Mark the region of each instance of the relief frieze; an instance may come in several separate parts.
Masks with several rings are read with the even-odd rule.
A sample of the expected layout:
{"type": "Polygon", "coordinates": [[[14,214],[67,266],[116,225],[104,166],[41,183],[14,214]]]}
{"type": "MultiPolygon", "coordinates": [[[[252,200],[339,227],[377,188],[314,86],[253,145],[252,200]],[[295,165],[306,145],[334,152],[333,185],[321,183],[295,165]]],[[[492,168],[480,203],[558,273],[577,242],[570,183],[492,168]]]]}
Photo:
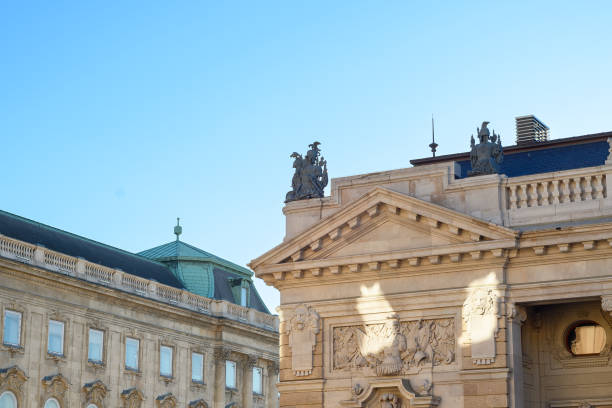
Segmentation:
{"type": "Polygon", "coordinates": [[[425,319],[410,321],[400,321],[397,315],[391,315],[386,322],[333,328],[333,370],[350,371],[372,368],[377,376],[398,375],[416,371],[425,366],[432,366],[451,365],[455,359],[455,326],[453,318],[425,319]]]}

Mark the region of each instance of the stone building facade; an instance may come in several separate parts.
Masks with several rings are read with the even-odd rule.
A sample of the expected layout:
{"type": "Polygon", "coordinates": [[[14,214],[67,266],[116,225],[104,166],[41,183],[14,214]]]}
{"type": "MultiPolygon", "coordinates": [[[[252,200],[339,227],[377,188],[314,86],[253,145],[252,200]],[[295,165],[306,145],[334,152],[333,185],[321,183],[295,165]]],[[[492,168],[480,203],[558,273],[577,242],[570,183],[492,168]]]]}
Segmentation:
{"type": "Polygon", "coordinates": [[[413,161],[412,168],[332,179],[330,197],[288,202],[283,211],[286,218],[286,236],[282,243],[250,263],[257,276],[280,290],[280,407],[366,407],[387,408],[430,407],[549,407],[612,408],[612,200],[608,195],[612,187],[611,132],[505,148],[499,174],[470,176],[469,153],[413,161]]]}
{"type": "Polygon", "coordinates": [[[188,280],[164,263],[113,248],[3,212],[0,216],[0,335],[0,407],[5,408],[132,408],[215,407],[274,408],[278,406],[277,380],[278,372],[278,317],[269,313],[254,289],[248,270],[190,246],[189,256],[184,257],[185,244],[178,241],[162,246],[168,263],[188,262],[191,274],[188,280]],[[212,289],[197,284],[197,276],[217,287],[210,297],[201,296],[188,288],[212,289]],[[211,274],[197,273],[197,267],[208,270],[211,274]],[[246,290],[231,291],[235,285],[246,290]]]}

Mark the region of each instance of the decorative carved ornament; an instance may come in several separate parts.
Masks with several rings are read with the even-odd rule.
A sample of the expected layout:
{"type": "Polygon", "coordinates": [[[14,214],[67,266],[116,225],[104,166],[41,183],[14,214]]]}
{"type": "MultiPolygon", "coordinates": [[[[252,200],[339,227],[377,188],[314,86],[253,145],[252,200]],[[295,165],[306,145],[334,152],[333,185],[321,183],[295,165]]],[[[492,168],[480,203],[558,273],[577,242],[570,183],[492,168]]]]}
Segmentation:
{"type": "Polygon", "coordinates": [[[293,167],[296,169],[292,179],[292,190],[287,193],[285,202],[314,198],[321,198],[324,194],[324,189],[328,182],[328,173],[325,158],[320,157],[320,150],[318,146],[322,143],[316,141],[309,145],[310,149],[307,153],[304,159],[301,154],[296,152],[292,153],[290,157],[294,159],[293,167]]]}
{"type": "Polygon", "coordinates": [[[415,407],[428,408],[439,406],[440,398],[425,393],[415,392],[411,385],[409,380],[403,379],[380,378],[365,387],[356,383],[351,392],[353,399],[341,401],[341,406],[349,408],[411,408],[415,407]]]}
{"type": "Polygon", "coordinates": [[[467,298],[463,306],[463,319],[466,325],[466,329],[468,337],[471,342],[471,352],[473,363],[477,365],[487,365],[492,364],[495,360],[496,353],[495,344],[495,339],[498,329],[498,301],[497,296],[492,289],[482,288],[475,288],[467,298]]]}
{"type": "Polygon", "coordinates": [[[449,318],[409,321],[401,322],[396,315],[391,315],[386,322],[354,326],[333,327],[333,369],[345,371],[366,370],[371,369],[379,376],[398,375],[417,372],[424,366],[450,365],[455,361],[455,327],[453,318],[449,318]]]}
{"type": "Polygon", "coordinates": [[[213,355],[214,359],[218,362],[223,361],[223,362],[229,359],[231,354],[231,350],[226,348],[220,347],[215,349],[213,355]]]}
{"type": "Polygon", "coordinates": [[[316,345],[316,336],[319,331],[319,315],[307,305],[300,305],[295,310],[293,316],[289,321],[287,332],[289,336],[289,345],[292,351],[292,369],[295,376],[306,376],[312,374],[313,364],[313,352],[316,345]]]}
{"type": "Polygon", "coordinates": [[[601,306],[603,311],[608,312],[611,316],[612,314],[612,295],[605,295],[601,297],[601,306]]]}
{"type": "Polygon", "coordinates": [[[258,361],[258,357],[255,355],[248,355],[245,362],[246,366],[247,369],[251,369],[256,366],[256,365],[258,361]]]}
{"type": "Polygon", "coordinates": [[[142,401],[144,401],[144,395],[138,389],[134,388],[124,390],[121,394],[121,397],[123,401],[123,408],[141,408],[142,404],[142,401]]]}
{"type": "Polygon", "coordinates": [[[158,408],[176,408],[177,404],[177,400],[175,396],[171,393],[168,393],[161,395],[156,398],[156,403],[158,408]]]}
{"type": "Polygon", "coordinates": [[[85,400],[86,404],[94,404],[100,408],[104,406],[103,402],[108,392],[108,387],[100,380],[93,381],[95,382],[88,383],[83,386],[83,391],[85,394],[85,400]]]}
{"type": "Polygon", "coordinates": [[[501,137],[494,132],[492,137],[487,126],[490,122],[484,121],[481,128],[477,128],[477,134],[480,142],[476,145],[473,134],[471,138],[471,145],[470,160],[472,169],[468,172],[468,176],[475,176],[499,173],[499,166],[503,161],[503,149],[501,143],[501,137]]]}
{"type": "Polygon", "coordinates": [[[24,371],[19,368],[19,367],[15,365],[10,367],[0,369],[0,394],[4,391],[11,391],[15,394],[22,395],[23,391],[23,385],[28,379],[24,371]]]}
{"type": "Polygon", "coordinates": [[[42,380],[44,390],[45,400],[52,397],[57,399],[61,402],[63,402],[65,394],[71,384],[68,381],[63,375],[58,373],[54,375],[44,377],[42,380]]]}
{"type": "Polygon", "coordinates": [[[189,403],[188,408],[208,408],[208,404],[202,399],[198,399],[189,403]]]}

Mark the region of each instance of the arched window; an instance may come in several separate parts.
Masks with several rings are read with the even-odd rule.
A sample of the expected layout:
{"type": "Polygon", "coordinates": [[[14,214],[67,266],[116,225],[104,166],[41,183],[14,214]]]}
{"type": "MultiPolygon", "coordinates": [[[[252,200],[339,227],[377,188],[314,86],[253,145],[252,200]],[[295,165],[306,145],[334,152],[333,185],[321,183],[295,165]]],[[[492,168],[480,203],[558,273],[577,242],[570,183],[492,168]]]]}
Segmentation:
{"type": "Polygon", "coordinates": [[[89,408],[99,408],[94,404],[90,404],[86,407],[89,408]]]}
{"type": "Polygon", "coordinates": [[[45,403],[44,408],[61,408],[60,405],[56,399],[52,398],[49,398],[45,403]]]}
{"type": "Polygon", "coordinates": [[[15,396],[12,392],[8,391],[6,391],[0,395],[0,408],[17,408],[17,401],[15,396]]]}

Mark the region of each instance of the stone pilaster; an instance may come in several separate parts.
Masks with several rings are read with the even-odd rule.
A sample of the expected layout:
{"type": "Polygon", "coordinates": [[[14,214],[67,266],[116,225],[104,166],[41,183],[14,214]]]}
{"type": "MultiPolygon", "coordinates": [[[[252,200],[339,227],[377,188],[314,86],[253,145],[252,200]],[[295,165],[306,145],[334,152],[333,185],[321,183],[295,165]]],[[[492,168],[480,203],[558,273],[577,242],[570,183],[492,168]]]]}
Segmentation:
{"type": "Polygon", "coordinates": [[[267,371],[267,376],[264,393],[266,393],[266,408],[278,408],[278,391],[276,385],[278,379],[279,369],[279,363],[275,361],[269,363],[267,371]]]}
{"type": "Polygon", "coordinates": [[[229,359],[231,351],[229,349],[219,348],[214,351],[214,360],[215,370],[214,377],[213,408],[225,408],[225,371],[226,360],[229,359]]]}
{"type": "Polygon", "coordinates": [[[242,408],[251,408],[253,404],[253,368],[256,364],[258,359],[257,356],[252,356],[250,355],[245,358],[243,366],[243,373],[242,396],[242,408]]]}
{"type": "Polygon", "coordinates": [[[522,327],[527,317],[525,307],[514,304],[508,304],[507,323],[507,348],[509,368],[513,374],[510,381],[510,408],[524,408],[524,383],[522,354],[521,333],[522,327]]]}

